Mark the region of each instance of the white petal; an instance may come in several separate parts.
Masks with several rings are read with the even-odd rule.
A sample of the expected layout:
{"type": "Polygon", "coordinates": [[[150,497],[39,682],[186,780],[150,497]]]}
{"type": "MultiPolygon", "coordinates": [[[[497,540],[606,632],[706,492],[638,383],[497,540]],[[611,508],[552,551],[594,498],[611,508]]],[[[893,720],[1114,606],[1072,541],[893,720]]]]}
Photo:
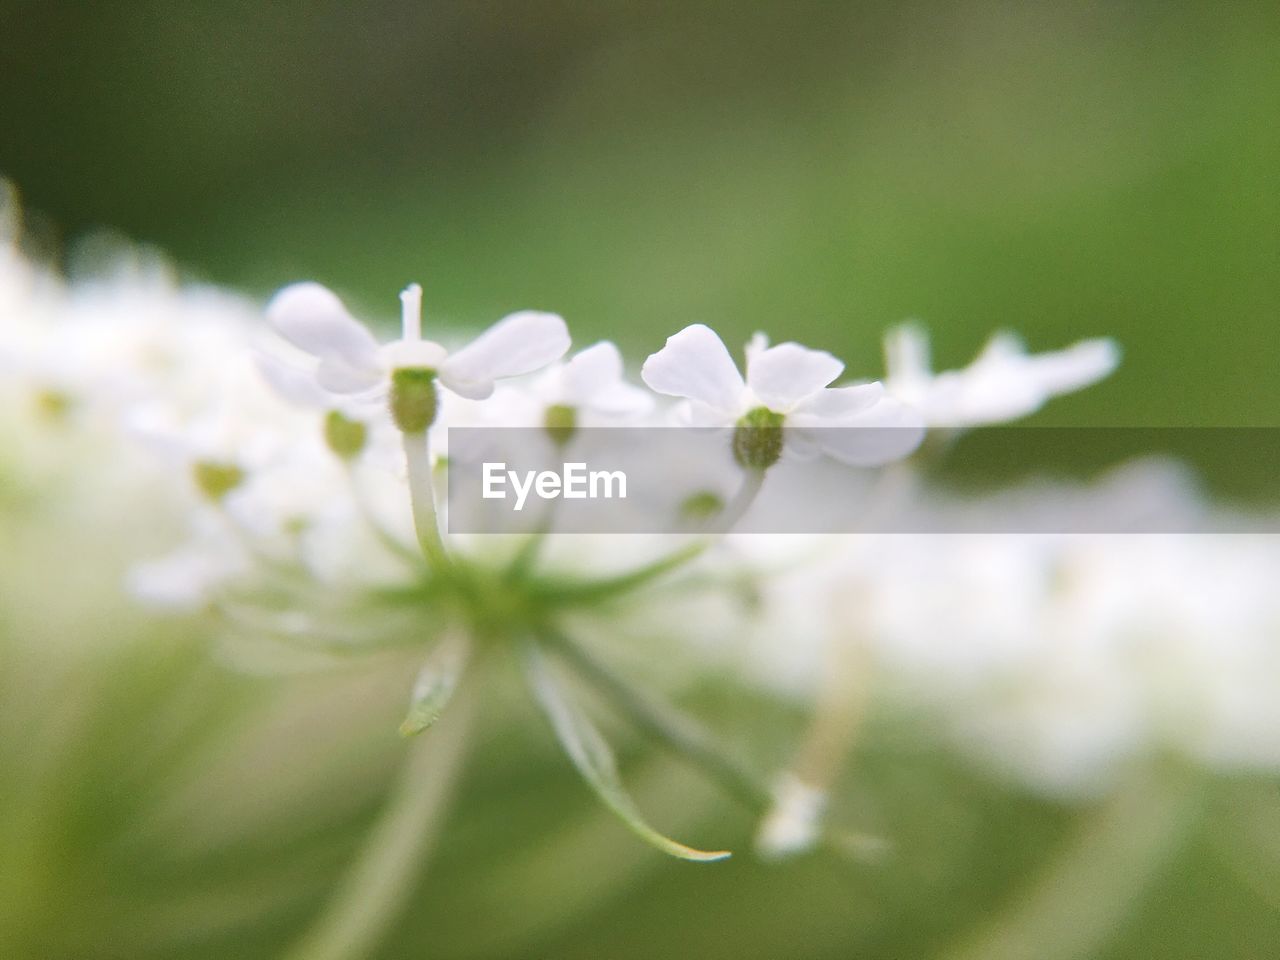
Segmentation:
{"type": "Polygon", "coordinates": [[[182,462],[191,458],[193,445],[189,435],[175,418],[173,409],[157,404],[143,404],[129,412],[125,417],[124,424],[130,435],[161,455],[175,462],[182,462]]]}
{"type": "MultiPolygon", "coordinates": [[[[821,416],[808,412],[819,404],[806,404],[805,413],[790,417],[791,433],[798,439],[815,444],[830,457],[853,466],[878,466],[901,459],[915,450],[923,440],[925,434],[923,418],[916,410],[885,395],[869,406],[855,407],[850,394],[838,401],[831,401],[832,412],[843,402],[845,408],[831,416],[821,416]]],[[[847,390],[862,391],[864,397],[870,395],[866,388],[880,386],[876,383],[826,393],[843,393],[847,390]]]]}
{"type": "Polygon", "coordinates": [[[975,363],[961,371],[949,371],[936,377],[921,404],[925,409],[931,426],[966,427],[1005,422],[1028,415],[1039,409],[1047,398],[1045,392],[1036,384],[1026,358],[1011,358],[1001,361],[989,360],[981,365],[975,363]]]}
{"type": "Polygon", "coordinates": [[[338,297],[328,289],[314,282],[292,284],[278,293],[267,306],[267,320],[280,336],[299,348],[317,357],[338,356],[353,366],[366,366],[376,362],[378,343],[364,326],[350,315],[338,297]]]}
{"type": "Polygon", "coordinates": [[[493,396],[496,383],[492,380],[467,381],[447,376],[442,372],[439,378],[441,383],[451,391],[464,399],[476,401],[486,400],[493,396]]]}
{"type": "Polygon", "coordinates": [[[784,459],[789,462],[814,460],[823,453],[814,436],[817,431],[789,426],[784,428],[784,459]]]}
{"type": "Polygon", "coordinates": [[[1034,413],[1052,396],[1084,388],[1112,372],[1118,362],[1118,349],[1112,341],[1104,339],[1085,341],[1061,351],[1028,356],[1020,339],[1010,333],[1001,333],[992,337],[977,359],[965,369],[940,375],[933,381],[925,407],[931,424],[962,427],[1010,421],[1034,413]]]}
{"type": "Polygon", "coordinates": [[[324,407],[330,403],[326,391],[318,385],[314,371],[304,369],[273,355],[260,353],[255,356],[256,366],[263,379],[282,399],[302,407],[324,407]]]}
{"type": "Polygon", "coordinates": [[[850,418],[870,410],[885,399],[885,389],[878,381],[844,387],[825,389],[812,396],[794,409],[790,418],[794,421],[806,421],[810,418],[826,420],[850,418]]]}
{"type": "Polygon", "coordinates": [[[382,383],[382,371],[377,367],[354,366],[345,362],[341,357],[333,356],[322,359],[316,370],[316,380],[326,390],[341,394],[354,394],[373,389],[382,383]]]}
{"type": "Polygon", "coordinates": [[[732,413],[740,412],[745,384],[722,340],[709,327],[696,323],[669,337],[663,349],[653,354],[646,360],[641,373],[642,379],[653,390],[662,394],[690,399],[717,410],[732,413]]]}
{"type": "Polygon", "coordinates": [[[624,415],[643,413],[653,406],[653,396],[649,393],[623,380],[623,361],[617,348],[612,342],[604,341],[581,351],[568,361],[562,372],[562,386],[564,402],[607,414],[624,415]]]}
{"type": "Polygon", "coordinates": [[[217,586],[240,572],[244,564],[228,543],[190,545],[164,557],[135,565],[128,574],[127,588],[134,598],[151,606],[176,610],[195,610],[210,601],[217,586]]]}
{"type": "Polygon", "coordinates": [[[778,411],[786,411],[802,400],[827,386],[843,372],[844,364],[828,352],[809,349],[789,341],[754,354],[749,361],[747,369],[747,383],[755,395],[769,408],[778,411]]]}
{"type": "Polygon", "coordinates": [[[1109,338],[1100,338],[1080,342],[1064,350],[1036,355],[1028,358],[1035,372],[1036,380],[1049,395],[1056,395],[1075,391],[1088,386],[1109,375],[1117,367],[1120,357],[1120,352],[1117,344],[1109,338]]]}
{"type": "Polygon", "coordinates": [[[1027,353],[1025,343],[1020,335],[1008,330],[1000,330],[992,334],[974,362],[979,363],[984,360],[995,359],[1005,359],[1013,357],[1021,357],[1027,353]]]}
{"type": "Polygon", "coordinates": [[[446,387],[463,396],[474,399],[483,399],[491,394],[494,380],[529,373],[547,365],[562,356],[569,349],[570,339],[564,320],[558,315],[533,311],[522,311],[508,316],[484,332],[471,343],[449,357],[439,368],[440,380],[446,387]]]}
{"type": "Polygon", "coordinates": [[[564,366],[561,377],[564,399],[566,403],[574,405],[588,404],[596,394],[622,380],[623,362],[617,347],[612,342],[602,341],[578,352],[564,366]]]}
{"type": "Polygon", "coordinates": [[[646,413],[654,408],[654,397],[650,392],[624,381],[619,381],[602,390],[597,392],[588,407],[602,414],[614,416],[632,416],[646,413]]]}
{"type": "Polygon", "coordinates": [[[723,427],[735,425],[740,415],[739,411],[728,411],[711,407],[697,401],[686,401],[677,405],[673,411],[673,422],[680,426],[701,427],[723,427]]]}

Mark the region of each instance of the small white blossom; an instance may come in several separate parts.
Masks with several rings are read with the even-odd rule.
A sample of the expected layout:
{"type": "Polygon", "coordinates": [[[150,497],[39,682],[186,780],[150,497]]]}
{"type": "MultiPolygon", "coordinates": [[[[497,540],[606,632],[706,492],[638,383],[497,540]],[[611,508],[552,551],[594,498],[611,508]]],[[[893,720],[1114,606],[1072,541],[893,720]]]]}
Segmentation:
{"type": "MultiPolygon", "coordinates": [[[[363,324],[353,318],[336,295],[318,283],[306,282],[288,286],[276,295],[266,311],[270,324],[285,340],[316,361],[309,371],[315,385],[331,395],[377,395],[385,391],[392,370],[412,367],[434,370],[442,386],[461,396],[479,401],[490,396],[497,380],[529,373],[548,365],[566,352],[571,341],[563,319],[551,313],[523,311],[505,317],[464,347],[452,353],[439,343],[421,338],[421,289],[414,284],[403,293],[402,337],[381,345],[363,324]]],[[[294,375],[287,380],[277,364],[268,364],[272,381],[291,399],[305,398],[306,381],[294,375]]]]}
{"type": "Polygon", "coordinates": [[[499,387],[490,399],[480,402],[463,401],[452,405],[447,412],[450,425],[521,427],[597,427],[640,423],[642,417],[654,408],[654,396],[649,392],[626,381],[621,354],[612,342],[602,341],[580,351],[565,361],[554,363],[531,380],[511,383],[499,387]]]}
{"type": "Polygon", "coordinates": [[[770,347],[763,335],[757,335],[746,350],[746,378],[739,371],[720,337],[704,325],[695,323],[669,338],[664,348],[647,358],[641,376],[655,392],[686,399],[689,422],[704,426],[738,426],[750,415],[761,421],[750,426],[782,426],[785,449],[802,457],[819,451],[855,467],[877,465],[902,458],[916,448],[922,436],[921,422],[911,409],[886,394],[880,383],[872,382],[834,388],[828,386],[843,374],[844,364],[827,352],[809,349],[790,341],[770,347]]]}
{"type": "Polygon", "coordinates": [[[253,569],[253,559],[225,524],[218,523],[206,515],[200,515],[198,521],[191,524],[193,529],[189,540],[166,555],[136,563],[128,571],[125,584],[127,590],[137,600],[158,609],[174,611],[198,611],[213,603],[218,591],[228,582],[251,573],[253,569]]]}
{"type": "Polygon", "coordinates": [[[757,852],[767,859],[780,859],[811,849],[820,839],[821,823],[828,801],[826,791],[807,784],[792,774],[785,774],[774,787],[774,804],[758,828],[756,839],[757,852]]]}
{"type": "Polygon", "coordinates": [[[552,366],[537,378],[531,386],[531,391],[546,407],[559,406],[571,408],[600,422],[629,420],[648,412],[653,406],[653,397],[647,392],[627,382],[625,378],[623,361],[616,345],[608,341],[602,341],[578,352],[566,362],[552,366]]]}
{"type": "Polygon", "coordinates": [[[1119,347],[1109,338],[1087,339],[1063,350],[1029,355],[1020,339],[1009,332],[993,335],[977,358],[964,369],[933,373],[927,335],[915,324],[902,324],[884,337],[887,372],[885,384],[890,394],[920,411],[929,427],[962,428],[1007,422],[1036,412],[1052,397],[1080,390],[1108,376],[1119,363],[1119,347]]]}

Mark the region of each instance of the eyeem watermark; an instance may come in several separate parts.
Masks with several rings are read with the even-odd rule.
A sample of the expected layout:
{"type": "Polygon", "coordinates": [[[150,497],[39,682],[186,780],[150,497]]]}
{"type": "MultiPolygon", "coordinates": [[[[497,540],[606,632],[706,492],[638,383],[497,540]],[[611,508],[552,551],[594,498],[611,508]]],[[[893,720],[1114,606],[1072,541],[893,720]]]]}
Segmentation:
{"type": "MultiPolygon", "coordinates": [[[[971,534],[1036,533],[1280,533],[1280,428],[1077,428],[1017,426],[965,434],[948,452],[946,464],[932,464],[927,448],[903,466],[905,471],[928,471],[928,481],[892,482],[880,470],[850,467],[830,457],[785,457],[768,469],[768,477],[734,531],[743,533],[971,534]],[[1229,465],[1230,482],[1219,480],[1225,501],[1236,499],[1240,506],[1207,508],[1193,475],[1157,454],[1165,451],[1196,464],[1229,465]]],[[[544,529],[567,534],[701,534],[743,487],[743,466],[736,460],[731,429],[695,427],[583,427],[574,431],[571,450],[540,428],[451,427],[448,431],[447,523],[451,534],[509,534],[544,529]]],[[[830,428],[843,449],[858,449],[893,440],[891,428],[830,428]]]]}
{"type": "Polygon", "coordinates": [[[588,470],[586,462],[568,462],[563,464],[560,472],[549,470],[508,470],[506,462],[484,462],[482,469],[482,498],[507,500],[509,493],[514,493],[515,500],[513,509],[518,512],[522,510],[531,491],[541,500],[568,499],[627,499],[627,476],[622,470],[588,470]]]}

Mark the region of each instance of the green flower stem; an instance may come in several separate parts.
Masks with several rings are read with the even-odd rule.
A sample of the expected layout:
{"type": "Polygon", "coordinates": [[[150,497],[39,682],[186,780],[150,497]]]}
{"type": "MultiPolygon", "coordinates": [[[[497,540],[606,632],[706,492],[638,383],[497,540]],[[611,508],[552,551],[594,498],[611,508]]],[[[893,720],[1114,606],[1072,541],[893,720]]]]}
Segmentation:
{"type": "Polygon", "coordinates": [[[373,631],[358,632],[330,622],[308,622],[303,630],[290,622],[288,616],[243,602],[224,590],[216,598],[215,607],[219,615],[231,625],[249,634],[271,640],[295,650],[322,654],[332,657],[366,656],[371,650],[393,649],[418,644],[418,639],[395,634],[389,639],[373,631]]]}
{"type": "Polygon", "coordinates": [[[532,570],[553,526],[557,507],[559,500],[549,501],[546,506],[536,528],[526,538],[507,569],[505,576],[508,582],[520,581],[532,570]]]}
{"type": "MultiPolygon", "coordinates": [[[[585,583],[554,587],[543,593],[543,598],[557,603],[578,604],[599,602],[634,590],[696,559],[732,529],[755,501],[762,487],[766,471],[762,469],[745,470],[741,486],[710,527],[705,538],[685,545],[672,553],[651,563],[619,575],[585,583]]],[[[527,572],[540,547],[544,531],[537,531],[510,568],[516,576],[527,572]]]]}
{"type": "Polygon", "coordinates": [[[429,564],[438,572],[447,569],[450,563],[439,529],[436,507],[430,456],[426,433],[406,433],[402,436],[407,465],[411,505],[415,527],[420,545],[429,564]]]}
{"type": "Polygon", "coordinates": [[[449,711],[429,733],[413,742],[401,775],[390,796],[385,810],[371,832],[364,848],[319,920],[285,955],[285,960],[362,960],[372,955],[414,889],[440,828],[459,773],[474,709],[473,684],[466,678],[452,700],[449,711]]]}
{"type": "Polygon", "coordinates": [[[303,569],[296,561],[288,561],[275,556],[268,552],[238,523],[233,515],[225,509],[225,505],[219,502],[215,506],[221,521],[227,531],[248,555],[267,572],[278,577],[285,582],[299,583],[305,580],[303,569]]]}
{"type": "Polygon", "coordinates": [[[647,735],[665,744],[713,777],[730,793],[753,812],[762,813],[770,806],[772,799],[768,784],[745,764],[733,757],[702,728],[689,718],[642,692],[565,635],[553,631],[543,634],[544,642],[574,668],[577,673],[606,695],[608,701],[647,735]]]}
{"type": "Polygon", "coordinates": [[[603,601],[639,588],[697,558],[711,545],[708,540],[687,545],[672,553],[649,564],[616,576],[582,583],[554,586],[541,591],[540,598],[556,603],[570,605],[603,601]]]}
{"type": "Polygon", "coordinates": [[[505,579],[509,582],[518,582],[524,579],[535,564],[547,537],[548,530],[544,527],[532,532],[523,542],[505,572],[505,579]]]}
{"type": "Polygon", "coordinates": [[[386,529],[376,516],[350,461],[344,461],[344,471],[352,497],[363,521],[382,545],[392,554],[416,567],[421,567],[421,556],[386,529]]]}
{"type": "Polygon", "coordinates": [[[834,637],[829,643],[811,722],[804,735],[790,773],[808,786],[827,791],[831,789],[853,745],[869,699],[866,681],[871,659],[865,647],[856,638],[834,637]]]}
{"type": "Polygon", "coordinates": [[[732,530],[755,502],[763,485],[767,468],[745,468],[742,482],[732,498],[714,519],[710,529],[712,535],[718,537],[728,533],[732,530]]]}

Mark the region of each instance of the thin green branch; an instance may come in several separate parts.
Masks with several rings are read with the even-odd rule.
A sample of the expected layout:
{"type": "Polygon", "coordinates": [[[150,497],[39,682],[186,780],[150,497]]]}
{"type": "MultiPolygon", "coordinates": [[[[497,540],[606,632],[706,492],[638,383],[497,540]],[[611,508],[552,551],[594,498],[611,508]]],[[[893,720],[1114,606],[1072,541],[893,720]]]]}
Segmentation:
{"type": "Polygon", "coordinates": [[[562,633],[550,631],[543,634],[544,642],[584,679],[607,696],[609,701],[645,734],[666,745],[717,780],[726,790],[755,813],[764,813],[772,803],[771,791],[766,781],[715,741],[712,735],[690,718],[644,693],[562,633]]]}
{"type": "Polygon", "coordinates": [[[708,546],[708,542],[697,542],[686,546],[649,564],[616,576],[585,582],[545,587],[539,592],[540,598],[557,604],[578,605],[600,602],[632,591],[675,570],[700,556],[708,546]]]}
{"type": "Polygon", "coordinates": [[[435,495],[427,437],[425,433],[404,433],[403,445],[406,458],[412,514],[419,543],[428,562],[437,572],[444,572],[451,564],[440,533],[435,502],[435,495]]]}

